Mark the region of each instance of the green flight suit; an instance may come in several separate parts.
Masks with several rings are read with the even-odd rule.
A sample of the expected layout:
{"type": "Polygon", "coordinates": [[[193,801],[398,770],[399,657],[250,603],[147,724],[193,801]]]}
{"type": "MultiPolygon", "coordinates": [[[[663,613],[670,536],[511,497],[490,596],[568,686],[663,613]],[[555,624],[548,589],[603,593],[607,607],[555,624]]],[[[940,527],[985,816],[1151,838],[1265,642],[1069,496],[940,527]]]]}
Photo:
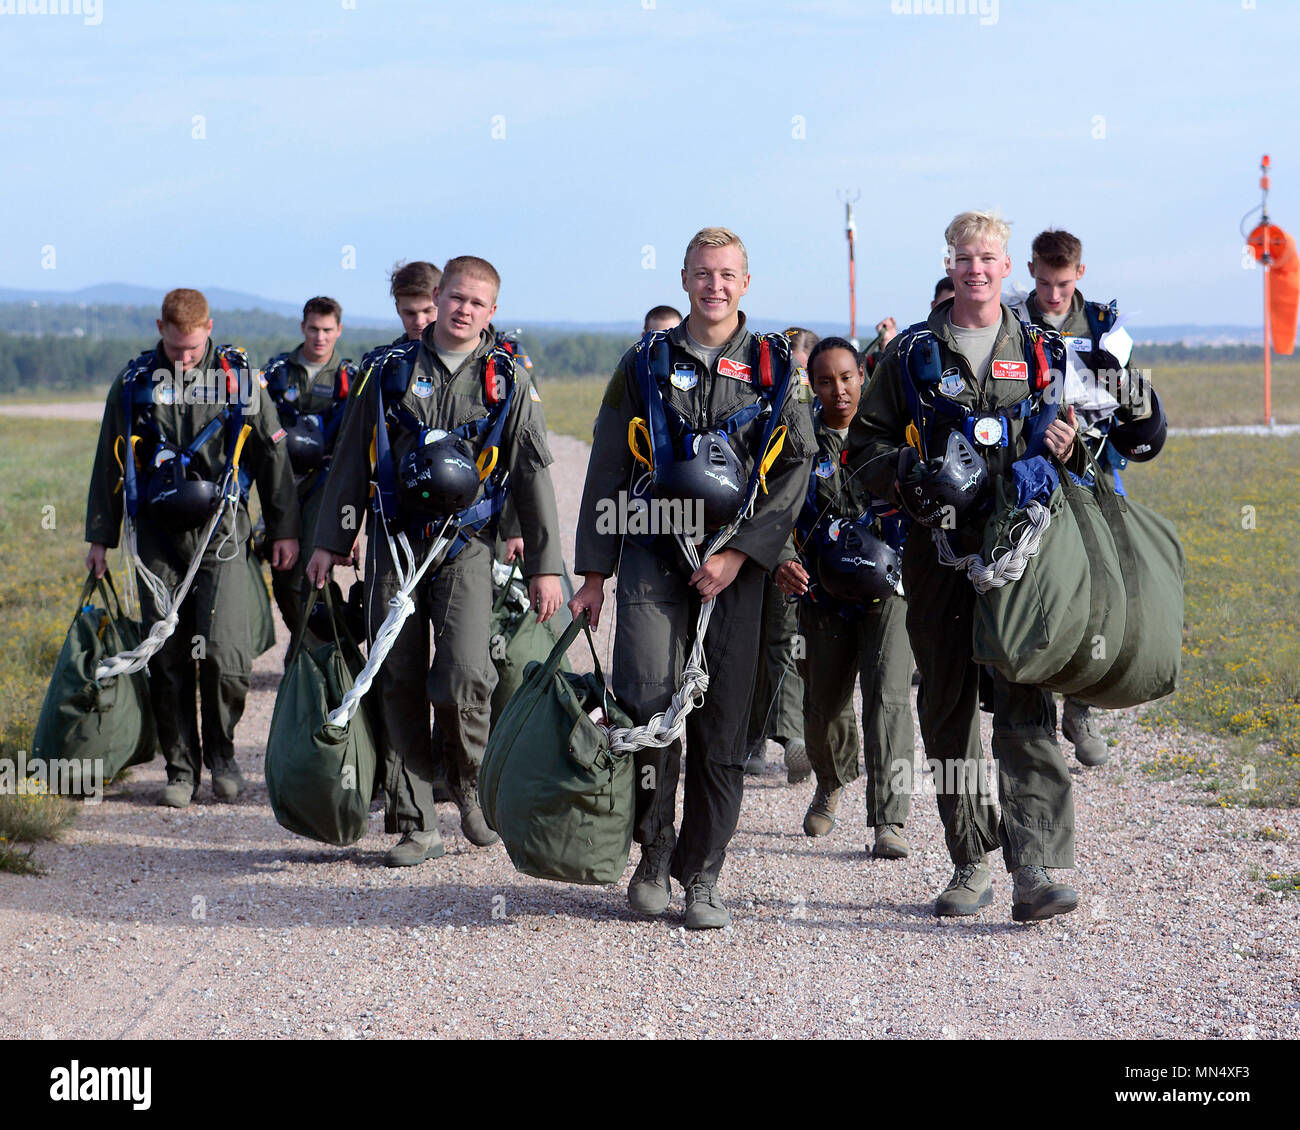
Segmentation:
{"type": "MultiPolygon", "coordinates": [[[[857,607],[846,606],[825,594],[816,583],[816,567],[806,543],[800,556],[788,542],[784,559],[800,559],[813,584],[798,604],[800,633],[804,639],[799,663],[805,689],[804,730],[808,754],[819,784],[829,792],[850,783],[859,777],[859,750],[866,766],[867,826],[904,825],[909,814],[914,770],[914,742],[910,697],[912,658],[906,634],[906,602],[895,595],[857,607]],[[860,739],[852,698],[855,680],[860,684],[863,704],[863,735],[860,739]]],[[[814,419],[818,451],[813,464],[813,496],[801,516],[800,528],[811,530],[820,522],[857,517],[867,510],[871,497],[859,478],[850,477],[842,461],[845,439],[822,423],[820,411],[814,419]]]]}
{"type": "MultiPolygon", "coordinates": [[[[234,730],[244,711],[252,660],[246,553],[251,521],[242,502],[234,522],[227,516],[217,528],[179,613],[179,625],[149,664],[149,681],[158,736],[170,783],[189,782],[197,789],[203,764],[216,773],[234,769],[234,730]],[[201,724],[196,718],[196,688],[201,702],[201,724]]],[[[282,439],[276,409],[259,382],[244,370],[238,395],[245,399],[244,422],[252,427],[240,463],[256,483],[269,541],[298,537],[300,527],[292,473],[282,439]]],[[[159,341],[155,371],[136,380],[153,383],[154,402],[148,412],[163,440],[185,448],[226,405],[227,379],[210,340],[200,362],[177,380],[159,341]]],[[[123,370],[115,379],[108,394],[89,487],[85,539],[112,547],[118,545],[123,512],[122,472],[118,457],[126,448],[127,423],[122,403],[123,370]]],[[[137,452],[145,468],[136,475],[142,499],[137,524],[139,554],[145,565],[174,590],[198,547],[202,529],[172,534],[151,520],[143,497],[155,438],[146,434],[137,452]]],[[[220,480],[228,460],[225,428],[195,452],[189,468],[210,481],[220,480]]],[[[142,587],[142,613],[146,632],[159,616],[148,592],[142,587]]],[[[132,415],[138,435],[140,419],[132,415]]]]}
{"type": "MultiPolygon", "coordinates": [[[[270,390],[277,400],[283,422],[288,425],[293,415],[328,414],[337,402],[346,401],[349,384],[355,377],[355,366],[349,362],[341,380],[339,372],[345,361],[336,349],[312,381],[302,358],[301,344],[284,358],[283,389],[278,387],[282,382],[271,378],[271,368],[279,359],[273,359],[267,370],[270,390]]],[[[303,600],[307,554],[302,554],[291,570],[272,572],[272,590],[283,620],[291,633],[297,632],[303,600]]],[[[320,468],[295,476],[302,534],[302,545],[308,546],[312,544],[328,463],[320,468]]],[[[327,448],[327,461],[331,451],[327,448]]]]}
{"type": "MultiPolygon", "coordinates": [[[[921,677],[918,711],[925,754],[935,766],[938,804],[951,857],[957,866],[974,862],[1001,843],[1007,870],[1024,864],[1066,869],[1074,866],[1074,817],[1070,777],[1056,737],[1056,708],[1051,694],[994,677],[993,754],[997,764],[1001,819],[984,779],[978,715],[978,669],[972,660],[972,623],[975,593],[966,575],[939,564],[930,531],[914,525],[903,552],[908,632],[921,677]]],[[[911,417],[902,381],[899,336],[889,346],[874,373],[849,431],[849,462],[874,495],[899,503],[895,487],[899,455],[911,417]]],[[[991,359],[1009,363],[988,376],[982,389],[956,344],[948,319],[954,300],[946,300],[932,311],[926,323],[938,340],[943,371],[956,368],[964,386],[954,398],[961,405],[994,415],[1029,397],[1030,362],[1025,356],[1021,325],[1011,308],[1002,306],[1002,322],[991,359]]],[[[1024,420],[1011,420],[1008,447],[980,448],[991,476],[1004,475],[1025,447],[1024,420]]],[[[980,550],[984,519],[977,518],[958,528],[959,553],[980,550]]],[[[938,413],[927,450],[941,453],[957,419],[938,413]]]]}
{"type": "Polygon", "coordinates": [[[799,612],[797,603],[788,602],[773,580],[769,577],[763,584],[762,629],[753,700],[747,730],[747,747],[770,738],[784,745],[792,739],[804,739],[804,684],[794,653],[793,639],[799,628],[799,612]]]}
{"type": "MultiPolygon", "coordinates": [[[[473,794],[490,724],[490,697],[498,678],[489,654],[493,530],[490,522],[453,560],[422,579],[412,595],[417,609],[406,621],[370,690],[382,704],[381,746],[388,833],[436,830],[434,791],[444,774],[458,802],[473,794]],[[432,703],[441,752],[435,755],[429,714],[432,703]],[[430,629],[434,651],[430,664],[430,629]]],[[[499,462],[509,468],[509,487],[524,543],[524,576],[564,573],[544,416],[525,369],[515,367],[515,385],[499,447],[499,462]]],[[[381,374],[371,355],[353,387],[323,491],[314,544],[341,556],[350,552],[369,501],[371,439],[376,430],[381,374]]],[[[427,428],[453,429],[489,415],[484,386],[484,369],[494,341],[487,331],[454,373],[448,371],[434,349],[432,323],[421,340],[400,404],[427,428]]],[[[399,584],[381,523],[372,513],[365,571],[370,631],[377,634],[399,584]]],[[[412,430],[390,421],[389,433],[394,470],[420,439],[412,430]]],[[[431,542],[414,536],[410,541],[417,562],[422,561],[431,542]]],[[[486,436],[469,442],[477,458],[486,436]]]]}
{"type": "MultiPolygon", "coordinates": [[[[717,597],[704,642],[710,685],[703,702],[686,719],[685,808],[669,871],[684,884],[696,875],[717,879],[738,820],[743,792],[743,759],[758,651],[763,574],[774,569],[805,492],[813,443],[808,413],[789,389],[778,412],[788,431],[782,452],[766,475],[768,493],[759,492],[752,512],[727,545],[747,555],[734,581],[717,597]]],[[[628,448],[629,422],[648,416],[635,372],[637,347],[627,351],[609,383],[597,419],[581,506],[576,545],[576,572],[618,576],[612,684],[625,709],[639,725],[669,705],[693,638],[699,599],[673,540],[663,533],[649,549],[600,519],[643,472],[628,448]]],[[[686,322],[668,331],[667,341],[674,380],[663,389],[664,398],[692,430],[716,429],[738,411],[760,400],[751,380],[757,365],[758,339],[746,329],[743,313],[737,329],[710,367],[688,344],[686,322]]],[[[673,825],[683,746],[679,739],[663,749],[638,749],[635,841],[649,844],[673,825]]],[[[728,438],[747,478],[757,456],[765,421],[760,417],[742,425],[728,438]]]]}

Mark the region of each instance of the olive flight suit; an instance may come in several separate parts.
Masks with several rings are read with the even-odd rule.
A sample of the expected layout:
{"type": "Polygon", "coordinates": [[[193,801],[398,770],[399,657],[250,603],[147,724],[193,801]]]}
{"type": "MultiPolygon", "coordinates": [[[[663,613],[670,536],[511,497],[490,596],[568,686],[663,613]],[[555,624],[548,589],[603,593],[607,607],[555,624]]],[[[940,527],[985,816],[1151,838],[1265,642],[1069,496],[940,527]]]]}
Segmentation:
{"type": "MultiPolygon", "coordinates": [[[[311,380],[299,345],[294,351],[271,359],[264,374],[282,422],[288,428],[298,416],[315,415],[326,417],[333,412],[342,412],[351,382],[356,377],[356,367],[335,351],[311,380]]],[[[292,569],[272,573],[272,590],[283,620],[291,633],[297,633],[303,600],[307,555],[302,553],[292,569]]],[[[295,476],[303,547],[311,546],[332,446],[327,444],[325,465],[295,476]]]]}
{"type": "MultiPolygon", "coordinates": [[[[467,802],[477,804],[477,776],[488,737],[491,693],[498,679],[489,652],[493,523],[489,523],[451,560],[422,579],[411,596],[416,605],[376,677],[371,691],[382,703],[383,784],[387,802],[385,826],[388,833],[436,830],[435,790],[445,765],[448,783],[462,810],[467,802]],[[432,702],[442,754],[436,757],[428,712],[432,702]],[[430,665],[430,626],[434,651],[430,665]]],[[[522,365],[515,367],[515,389],[506,414],[497,459],[509,469],[509,487],[525,541],[524,576],[563,573],[544,414],[522,365]]],[[[354,385],[324,488],[314,544],[341,556],[351,552],[368,500],[371,443],[376,431],[382,376],[379,351],[369,355],[354,385]]],[[[451,430],[490,415],[483,374],[494,342],[487,331],[454,373],[448,371],[434,348],[432,323],[411,353],[414,362],[399,403],[425,427],[451,430]]],[[[383,523],[372,514],[365,569],[370,632],[377,634],[399,585],[383,523]]],[[[421,438],[389,415],[393,469],[421,438]]],[[[410,538],[417,563],[423,561],[433,539],[410,538]]],[[[475,458],[481,453],[487,435],[469,442],[475,458]]],[[[384,393],[386,411],[396,407],[384,393]]]]}
{"type": "MultiPolygon", "coordinates": [[[[747,555],[733,582],[716,597],[703,648],[710,681],[703,703],[687,716],[684,816],[669,870],[681,883],[718,877],[738,820],[742,796],[746,730],[758,657],[763,578],[775,567],[805,492],[813,444],[807,408],[798,402],[790,386],[785,404],[774,406],[788,430],[782,452],[766,475],[767,493],[759,491],[752,514],[726,545],[747,555]]],[[[688,581],[691,571],[669,535],[661,534],[650,548],[599,521],[602,512],[644,472],[629,450],[629,423],[648,416],[634,369],[639,346],[626,353],[608,385],[597,419],[577,530],[576,572],[617,575],[617,609],[612,672],[613,691],[638,725],[668,707],[693,642],[700,598],[688,581]]],[[[751,380],[758,367],[758,338],[747,330],[743,313],[737,330],[710,366],[689,347],[685,322],[667,332],[673,382],[663,388],[664,398],[694,430],[713,429],[760,398],[751,380]]],[[[673,825],[683,746],[679,739],[666,747],[636,750],[636,842],[648,845],[673,825]]],[[[761,416],[741,426],[729,438],[747,481],[765,425],[761,416]]]]}
{"type": "MultiPolygon", "coordinates": [[[[170,783],[191,783],[197,790],[202,764],[217,774],[234,770],[234,730],[244,710],[252,663],[247,553],[250,522],[246,505],[242,501],[233,522],[228,513],[217,527],[179,612],[179,625],[149,663],[149,684],[159,743],[170,783]],[[196,688],[201,701],[200,722],[196,719],[196,688]]],[[[244,398],[243,419],[252,429],[241,454],[241,465],[256,483],[269,541],[298,537],[299,521],[292,475],[275,406],[258,381],[243,368],[234,395],[244,398]]],[[[151,387],[153,402],[147,413],[162,440],[184,449],[227,405],[228,383],[211,340],[199,364],[177,379],[159,341],[151,368],[135,380],[151,387]]],[[[123,369],[108,392],[89,489],[85,536],[88,541],[117,546],[123,513],[121,454],[128,449],[127,430],[152,431],[134,411],[129,425],[122,404],[123,369]]],[[[202,530],[171,532],[151,517],[145,495],[156,437],[145,433],[136,451],[139,467],[136,478],[141,500],[137,523],[138,551],[144,564],[174,591],[199,547],[202,530]]],[[[225,426],[194,453],[189,468],[208,481],[219,481],[226,470],[228,449],[225,426]]],[[[145,632],[159,617],[147,588],[140,587],[145,632]]]]}
{"type": "MultiPolygon", "coordinates": [[[[921,677],[918,711],[925,752],[935,766],[938,805],[951,857],[957,866],[976,862],[1001,842],[1007,871],[1026,864],[1065,869],[1074,866],[1074,817],[1070,777],[1056,737],[1056,708],[1051,693],[994,677],[993,754],[997,764],[1001,821],[984,779],[978,715],[978,668],[971,659],[975,592],[965,574],[940,564],[929,529],[913,526],[902,556],[908,632],[921,677]]],[[[900,336],[891,342],[874,372],[848,435],[849,462],[875,496],[900,503],[895,487],[899,456],[911,418],[901,372],[900,336]]],[[[1010,307],[1002,306],[1002,326],[995,339],[990,370],[982,388],[949,328],[950,298],[932,311],[926,323],[938,340],[942,370],[961,376],[957,403],[993,415],[1029,397],[1032,360],[1025,356],[1021,324],[1010,307]]],[[[1025,449],[1024,420],[1011,420],[1008,447],[980,447],[991,478],[1005,474],[1025,449]]],[[[957,528],[958,552],[979,552],[986,518],[977,515],[957,528]]],[[[938,413],[926,448],[941,453],[957,419],[938,413]]]]}
{"type": "MultiPolygon", "coordinates": [[[[845,605],[824,592],[817,581],[817,566],[808,540],[799,556],[810,577],[810,587],[799,602],[799,631],[803,638],[799,662],[805,688],[804,723],[808,755],[819,783],[828,793],[858,778],[859,749],[866,765],[867,826],[904,825],[909,814],[914,770],[914,742],[910,698],[912,659],[906,633],[906,603],[901,596],[889,596],[862,606],[845,605]],[[864,739],[860,740],[852,700],[854,681],[861,683],[864,739]]],[[[818,449],[812,472],[813,495],[800,518],[800,529],[808,531],[839,518],[855,519],[867,510],[871,498],[860,476],[853,477],[843,462],[845,439],[824,424],[818,411],[814,425],[818,449]]],[[[788,543],[783,560],[796,559],[793,543],[788,543]]]]}

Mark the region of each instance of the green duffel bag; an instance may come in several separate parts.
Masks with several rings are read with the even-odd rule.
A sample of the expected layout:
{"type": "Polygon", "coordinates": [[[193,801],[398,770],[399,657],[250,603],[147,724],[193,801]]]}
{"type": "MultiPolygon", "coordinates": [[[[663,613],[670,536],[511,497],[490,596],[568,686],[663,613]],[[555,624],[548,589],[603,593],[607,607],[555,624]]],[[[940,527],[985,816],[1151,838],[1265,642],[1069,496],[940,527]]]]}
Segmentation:
{"type": "Polygon", "coordinates": [[[633,725],[606,687],[585,616],[572,622],[543,663],[530,663],[522,686],[511,699],[490,736],[479,774],[480,803],[489,826],[499,833],[516,870],[535,877],[578,884],[607,884],[619,881],[628,861],[634,822],[634,765],[630,751],[611,753],[609,733],[588,715],[599,707],[615,728],[633,725]],[[560,671],[566,652],[580,631],[585,631],[597,669],[591,675],[560,671]]]}
{"type": "MultiPolygon", "coordinates": [[[[1090,566],[1080,529],[1061,485],[1055,488],[1047,504],[1051,520],[1043,534],[1037,554],[1029,559],[1021,578],[977,595],[973,619],[973,657],[976,663],[988,664],[1010,682],[1042,686],[1061,672],[1074,659],[1084,641],[1090,610],[1090,566]]],[[[1014,485],[1001,476],[995,482],[995,507],[986,527],[982,560],[990,563],[1005,555],[1016,541],[1026,522],[1026,511],[1016,506],[1014,485]]]]}
{"type": "Polygon", "coordinates": [[[250,632],[254,656],[259,656],[274,647],[276,640],[275,627],[270,598],[260,558],[254,555],[251,540],[247,548],[246,557],[251,593],[249,606],[250,614],[250,632]]]}
{"type": "Polygon", "coordinates": [[[156,740],[147,673],[143,670],[98,681],[93,674],[102,660],[139,646],[142,639],[139,624],[124,613],[109,572],[101,580],[90,574],[83,586],[74,617],[55,665],[36,726],[29,763],[58,760],[101,761],[103,783],[110,782],[122,769],[153,759],[156,740]],[[98,597],[98,604],[90,603],[92,594],[98,597]]]}
{"type": "Polygon", "coordinates": [[[377,752],[372,727],[364,705],[345,726],[331,725],[327,720],[329,713],[338,707],[364,663],[356,642],[346,628],[331,584],[323,590],[334,639],[312,650],[303,646],[308,611],[318,594],[309,589],[276,700],[267,743],[264,767],[269,799],[277,822],[289,831],[338,847],[353,844],[366,833],[376,772],[377,752]]]}
{"type": "Polygon", "coordinates": [[[1175,691],[1181,668],[1186,560],[1177,531],[1168,519],[1126,496],[1118,494],[1109,476],[1096,473],[1095,497],[1113,539],[1125,596],[1126,608],[1122,641],[1107,672],[1096,682],[1071,692],[1073,696],[1098,708],[1113,709],[1139,705],[1166,696],[1175,691]]]}
{"type": "MultiPolygon", "coordinates": [[[[499,679],[491,697],[491,723],[494,727],[500,719],[508,701],[523,683],[525,670],[530,662],[544,662],[567,627],[570,618],[564,605],[546,624],[539,623],[536,612],[531,608],[522,575],[516,566],[495,599],[491,615],[489,652],[499,679]]],[[[567,658],[562,660],[560,670],[567,672],[571,670],[567,658]]]]}

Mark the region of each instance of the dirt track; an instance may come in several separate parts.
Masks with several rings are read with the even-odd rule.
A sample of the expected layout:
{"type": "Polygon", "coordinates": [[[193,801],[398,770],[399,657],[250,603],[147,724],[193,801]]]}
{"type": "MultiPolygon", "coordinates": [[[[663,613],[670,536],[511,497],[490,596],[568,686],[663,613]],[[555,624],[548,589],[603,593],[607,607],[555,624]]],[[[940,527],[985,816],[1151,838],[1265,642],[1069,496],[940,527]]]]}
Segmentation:
{"type": "MultiPolygon", "coordinates": [[[[1080,910],[1043,924],[1016,927],[1009,920],[1010,883],[995,855],[995,903],[972,920],[935,920],[929,903],[951,874],[932,797],[919,789],[907,831],[914,855],[903,862],[873,862],[864,854],[864,800],[855,784],[834,835],[815,841],[802,836],[801,819],[813,786],[787,787],[774,751],[768,777],[752,779],[720,887],[734,914],[731,930],[697,935],[683,931],[680,889],[663,920],[643,921],[628,910],[622,887],[592,889],[541,882],[515,874],[502,848],[474,849],[462,838],[453,808],[441,810],[448,856],[411,870],[386,870],[381,816],[354,848],[332,849],[290,835],[273,822],[260,766],[282,655],[278,648],[259,660],[237,750],[250,790],[234,805],[217,805],[205,781],[198,803],[182,813],[153,806],[164,772],[157,759],[83,815],[65,843],[40,848],[49,878],[0,877],[0,1030],[11,1038],[244,1036],[369,1037],[428,1036],[911,1036],[915,1037],[1300,1036],[1300,898],[1267,896],[1248,871],[1295,869],[1297,812],[1203,808],[1184,784],[1152,782],[1138,769],[1147,752],[1193,741],[1139,728],[1127,711],[1106,716],[1120,751],[1104,769],[1074,769],[1080,910]],[[1291,837],[1279,844],[1254,837],[1265,824],[1291,837]]],[[[576,440],[552,436],[563,525],[570,540],[588,448],[576,440]]]]}

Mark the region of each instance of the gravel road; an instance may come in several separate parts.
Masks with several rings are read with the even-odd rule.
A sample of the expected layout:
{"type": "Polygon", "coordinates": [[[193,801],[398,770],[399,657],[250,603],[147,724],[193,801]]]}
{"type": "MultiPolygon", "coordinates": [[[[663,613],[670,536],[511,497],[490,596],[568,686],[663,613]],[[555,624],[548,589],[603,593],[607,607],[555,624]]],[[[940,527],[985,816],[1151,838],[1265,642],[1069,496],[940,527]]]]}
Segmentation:
{"type": "MultiPolygon", "coordinates": [[[[11,1038],[567,1036],[672,1037],[1292,1037],[1300,1036],[1300,897],[1268,894],[1253,874],[1296,871],[1300,818],[1295,811],[1206,808],[1183,782],[1151,782],[1138,767],[1155,750],[1209,746],[1210,740],[1142,729],[1129,711],[1106,715],[1105,727],[1120,746],[1110,765],[1090,771],[1074,765],[1080,909],[1072,915],[1025,927],[1009,921],[1010,881],[995,856],[995,903],[972,920],[935,920],[929,906],[951,873],[927,777],[919,787],[907,833],[914,855],[902,862],[872,861],[866,856],[863,789],[855,784],[832,836],[810,841],[800,827],[813,785],[787,787],[775,745],[767,777],[747,778],[744,808],[720,886],[735,921],[726,932],[685,933],[680,889],[661,920],[640,920],[627,908],[623,886],[587,888],[536,881],[513,872],[503,848],[473,849],[461,835],[453,807],[440,812],[448,855],[414,869],[386,870],[380,814],[360,844],[335,850],[280,830],[267,803],[261,763],[283,649],[259,659],[236,753],[250,787],[234,806],[214,803],[206,781],[198,803],[180,813],[153,806],[165,772],[157,759],[85,812],[64,843],[39,848],[48,878],[0,875],[0,1031],[11,1038]],[[1264,825],[1286,834],[1282,842],[1258,838],[1264,825]]],[[[562,523],[571,539],[588,447],[553,435],[562,523]]]]}

